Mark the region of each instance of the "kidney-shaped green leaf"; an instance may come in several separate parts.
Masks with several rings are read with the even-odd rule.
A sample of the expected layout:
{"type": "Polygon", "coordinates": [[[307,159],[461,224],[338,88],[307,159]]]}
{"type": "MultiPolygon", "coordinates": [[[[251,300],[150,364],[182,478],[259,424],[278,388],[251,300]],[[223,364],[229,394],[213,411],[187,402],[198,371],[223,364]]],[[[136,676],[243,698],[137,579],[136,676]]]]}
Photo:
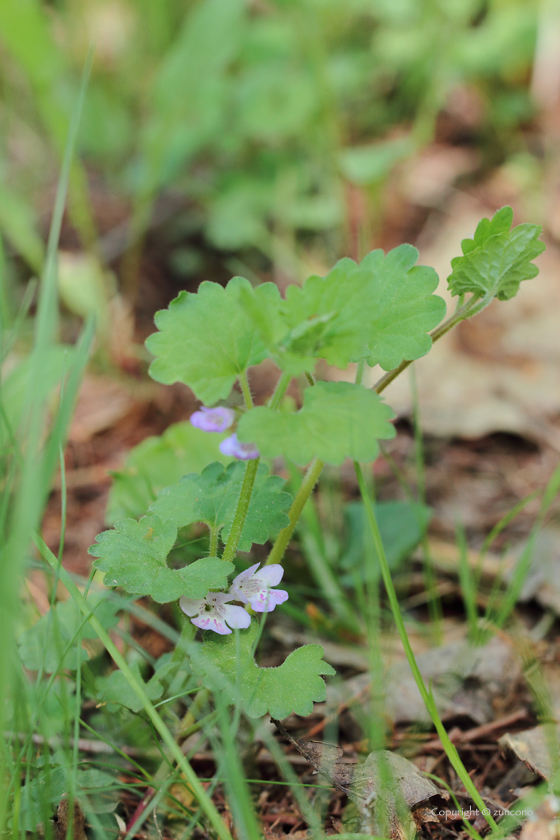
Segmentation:
{"type": "Polygon", "coordinates": [[[157,313],[155,319],[159,332],[153,334],[146,340],[146,346],[156,357],[150,368],[150,375],[155,379],[166,384],[181,382],[193,390],[198,399],[208,405],[227,398],[238,376],[264,359],[267,352],[254,325],[239,302],[240,290],[251,285],[245,278],[235,277],[224,288],[218,284],[206,281],[201,284],[197,293],[182,292],[167,308],[157,313]]]}
{"type": "Polygon", "coordinates": [[[369,365],[379,364],[385,370],[392,370],[402,362],[417,359],[429,352],[432,344],[431,338],[427,333],[437,325],[445,315],[446,307],[444,300],[433,293],[438,286],[439,278],[434,269],[427,266],[415,266],[419,252],[411,245],[403,244],[385,254],[380,250],[376,250],[367,255],[360,265],[360,269],[369,275],[368,296],[372,309],[368,330],[366,357],[369,365]]]}
{"type": "Polygon", "coordinates": [[[259,332],[271,355],[280,367],[294,375],[313,368],[313,359],[321,358],[338,367],[345,368],[350,361],[366,358],[371,365],[378,363],[387,371],[396,367],[403,361],[419,358],[429,351],[432,340],[427,333],[441,321],[445,314],[445,301],[433,293],[439,282],[435,269],[415,265],[419,252],[410,245],[402,245],[385,255],[382,250],[372,251],[359,265],[349,258],[341,259],[325,277],[310,276],[302,287],[291,285],[287,287],[285,300],[281,299],[278,290],[270,284],[254,289],[243,288],[239,299],[259,332]]]}
{"type": "Polygon", "coordinates": [[[239,632],[239,640],[236,635],[220,636],[210,631],[205,634],[203,646],[194,653],[192,661],[193,670],[201,676],[204,686],[214,691],[222,692],[230,703],[240,701],[249,717],[259,717],[268,712],[273,718],[283,719],[293,712],[302,716],[308,716],[313,711],[313,702],[324,701],[326,694],[325,683],[320,675],[335,675],[334,669],[322,659],[323,651],[322,646],[311,644],[298,648],[289,655],[283,664],[277,667],[263,668],[256,665],[252,650],[258,634],[258,623],[253,620],[249,628],[239,632]]]}
{"type": "Polygon", "coordinates": [[[94,566],[105,573],[104,583],[109,586],[121,586],[131,594],[149,595],[159,603],[165,603],[179,598],[184,595],[190,598],[202,598],[212,589],[220,589],[226,585],[228,576],[234,569],[233,564],[210,557],[203,558],[180,569],[172,569],[167,566],[166,559],[176,540],[177,530],[173,523],[164,521],[154,514],[143,517],[139,522],[129,519],[116,522],[114,530],[103,532],[96,537],[97,544],[90,547],[89,553],[98,559],[94,562],[94,566]]]}
{"type": "Polygon", "coordinates": [[[330,464],[340,464],[346,458],[366,462],[375,460],[379,451],[378,440],[395,437],[395,427],[388,421],[395,415],[375,392],[357,384],[341,382],[320,382],[305,390],[303,408],[295,413],[276,412],[266,407],[258,407],[244,414],[239,423],[238,436],[240,440],[254,442],[263,457],[277,457],[283,455],[298,464],[307,464],[314,456],[330,464]]]}

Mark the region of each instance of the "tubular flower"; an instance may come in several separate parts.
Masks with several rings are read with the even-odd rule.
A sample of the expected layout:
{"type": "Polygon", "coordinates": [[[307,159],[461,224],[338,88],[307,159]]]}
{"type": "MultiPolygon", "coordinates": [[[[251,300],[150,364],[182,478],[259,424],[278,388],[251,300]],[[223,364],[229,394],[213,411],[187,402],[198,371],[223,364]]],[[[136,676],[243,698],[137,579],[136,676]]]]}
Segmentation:
{"type": "Polygon", "coordinates": [[[284,570],[278,563],[263,567],[258,573],[259,562],[238,575],[232,582],[229,594],[245,603],[249,603],[255,612],[271,612],[275,607],[288,599],[288,593],[283,590],[275,590],[271,588],[281,581],[284,570]]]}
{"type": "Polygon", "coordinates": [[[235,420],[235,412],[230,408],[219,406],[212,408],[202,406],[201,409],[193,413],[190,418],[190,421],[193,426],[207,432],[222,432],[231,427],[235,420]]]}
{"type": "Polygon", "coordinates": [[[244,629],[250,626],[251,617],[243,607],[230,605],[229,602],[235,599],[234,595],[223,593],[209,592],[204,599],[190,599],[183,596],[179,602],[180,607],[185,614],[191,618],[191,622],[196,626],[204,630],[212,630],[221,635],[226,635],[233,631],[229,628],[244,629]]]}
{"type": "Polygon", "coordinates": [[[236,434],[234,433],[219,444],[219,448],[222,454],[242,460],[249,460],[259,458],[260,454],[253,443],[244,443],[239,441],[236,434]]]}

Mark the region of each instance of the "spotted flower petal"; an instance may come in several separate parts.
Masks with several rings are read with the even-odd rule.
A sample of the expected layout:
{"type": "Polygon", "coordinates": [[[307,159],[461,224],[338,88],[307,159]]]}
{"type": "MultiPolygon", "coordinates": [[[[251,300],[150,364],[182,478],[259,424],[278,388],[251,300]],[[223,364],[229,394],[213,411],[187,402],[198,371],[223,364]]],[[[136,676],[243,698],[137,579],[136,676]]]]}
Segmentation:
{"type": "Polygon", "coordinates": [[[273,564],[257,571],[260,564],[258,563],[241,573],[233,580],[229,593],[232,597],[236,597],[244,603],[249,603],[255,612],[269,612],[288,599],[288,593],[283,590],[275,590],[271,588],[281,581],[284,571],[283,567],[278,564],[273,564]]]}
{"type": "Polygon", "coordinates": [[[202,406],[201,409],[193,413],[190,418],[190,421],[193,426],[207,432],[223,432],[232,426],[235,421],[235,412],[230,408],[219,406],[212,408],[202,406]]]}
{"type": "Polygon", "coordinates": [[[244,608],[228,604],[236,597],[230,594],[210,592],[204,599],[195,599],[181,598],[179,604],[182,611],[191,618],[191,622],[196,626],[204,630],[212,630],[222,636],[232,632],[230,628],[241,629],[249,627],[251,620],[250,616],[244,608]]]}

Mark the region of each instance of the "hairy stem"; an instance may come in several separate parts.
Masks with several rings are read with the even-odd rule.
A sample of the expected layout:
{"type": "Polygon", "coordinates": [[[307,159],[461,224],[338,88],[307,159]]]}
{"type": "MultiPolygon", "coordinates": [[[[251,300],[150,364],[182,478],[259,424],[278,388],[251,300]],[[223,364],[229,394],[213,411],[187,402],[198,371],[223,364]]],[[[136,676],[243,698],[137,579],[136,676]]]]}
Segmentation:
{"type": "Polygon", "coordinates": [[[276,411],[279,407],[287,389],[292,378],[291,373],[283,372],[280,377],[269,403],[269,408],[276,411]]]}
{"type": "Polygon", "coordinates": [[[210,528],[209,557],[217,557],[218,545],[218,534],[219,528],[210,528]]]}
{"type": "Polygon", "coordinates": [[[228,540],[222,558],[225,561],[232,562],[235,557],[239,540],[240,540],[249,506],[260,459],[256,458],[248,461],[246,466],[244,478],[234,517],[228,540]]]}
{"type": "Polygon", "coordinates": [[[291,523],[279,533],[267,559],[266,564],[279,563],[281,560],[299,519],[305,505],[317,481],[324,466],[324,462],[318,459],[314,459],[311,463],[300,487],[294,499],[288,515],[291,523]]]}
{"type": "MultiPolygon", "coordinates": [[[[447,755],[465,788],[480,811],[484,814],[486,807],[447,733],[440,718],[433,696],[426,687],[418,666],[411,646],[400,610],[398,600],[391,576],[380,533],[374,510],[371,503],[360,464],[354,461],[354,466],[358,483],[374,544],[378,557],[383,579],[389,600],[394,620],[410,667],[421,695],[447,755]]],[[[486,815],[486,820],[493,830],[497,830],[497,825],[490,815],[486,815]]]]}
{"type": "Polygon", "coordinates": [[[254,405],[248,381],[246,372],[239,375],[239,382],[242,392],[245,403],[246,408],[249,409],[253,408],[254,405]]]}
{"type": "MultiPolygon", "coordinates": [[[[223,561],[232,562],[236,554],[237,548],[243,529],[251,498],[260,458],[248,460],[246,467],[244,478],[233,521],[229,537],[222,556],[223,561]]],[[[246,374],[244,371],[239,377],[239,381],[247,410],[251,409],[254,405],[246,374]]]]}

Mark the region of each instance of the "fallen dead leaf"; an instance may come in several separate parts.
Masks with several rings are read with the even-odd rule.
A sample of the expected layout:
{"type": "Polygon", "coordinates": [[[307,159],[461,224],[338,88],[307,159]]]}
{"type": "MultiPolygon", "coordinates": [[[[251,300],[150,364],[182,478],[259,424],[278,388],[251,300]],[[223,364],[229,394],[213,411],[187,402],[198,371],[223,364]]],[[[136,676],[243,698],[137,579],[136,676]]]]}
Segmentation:
{"type": "MultiPolygon", "coordinates": [[[[529,570],[519,597],[519,601],[526,602],[535,599],[544,607],[552,609],[556,614],[560,616],[560,530],[550,526],[540,530],[536,537],[529,570]]],[[[524,545],[516,552],[520,555],[524,549],[524,545]]]]}
{"type": "MultiPolygon", "coordinates": [[[[69,819],[69,804],[68,799],[63,798],[58,805],[55,826],[55,833],[57,840],[64,840],[68,837],[69,819]]],[[[87,840],[87,836],[85,832],[85,817],[81,807],[79,801],[75,798],[73,809],[74,813],[73,818],[70,840],[87,840]]]]}
{"type": "Polygon", "coordinates": [[[348,830],[385,837],[387,829],[394,840],[409,840],[416,835],[416,823],[411,812],[413,807],[438,793],[436,786],[420,772],[416,766],[402,756],[386,750],[377,750],[369,754],[364,763],[358,765],[339,762],[342,752],[338,746],[315,741],[295,740],[279,721],[273,721],[280,731],[310,763],[316,770],[324,776],[338,789],[347,794],[354,806],[354,813],[350,810],[345,823],[348,830]]]}
{"type": "Polygon", "coordinates": [[[456,179],[475,169],[479,162],[479,155],[475,150],[439,144],[433,144],[404,164],[401,176],[401,186],[408,199],[412,202],[421,206],[436,207],[445,199],[453,187],[456,179]]]}
{"type": "MultiPolygon", "coordinates": [[[[441,716],[444,721],[457,717],[467,717],[480,725],[494,719],[494,700],[504,696],[520,678],[521,672],[512,648],[499,638],[494,638],[485,647],[473,647],[464,641],[452,642],[417,655],[417,663],[426,684],[430,683],[441,716]]],[[[385,707],[393,723],[413,722],[430,722],[429,716],[407,661],[401,660],[394,663],[388,670],[385,681],[386,690],[385,707]]],[[[370,683],[370,674],[361,674],[346,681],[343,692],[352,696],[369,698],[368,687],[370,683]]],[[[339,703],[345,698],[338,687],[337,699],[339,703]]]]}
{"type": "Polygon", "coordinates": [[[508,733],[501,738],[499,743],[502,748],[510,750],[534,772],[546,779],[550,779],[560,759],[560,753],[558,748],[560,729],[555,730],[554,725],[541,725],[514,735],[508,733]]]}
{"type": "Polygon", "coordinates": [[[75,412],[70,430],[69,439],[75,443],[84,443],[90,440],[95,435],[112,427],[130,411],[135,403],[135,399],[127,392],[122,383],[107,377],[99,377],[87,375],[80,390],[75,412]]]}

